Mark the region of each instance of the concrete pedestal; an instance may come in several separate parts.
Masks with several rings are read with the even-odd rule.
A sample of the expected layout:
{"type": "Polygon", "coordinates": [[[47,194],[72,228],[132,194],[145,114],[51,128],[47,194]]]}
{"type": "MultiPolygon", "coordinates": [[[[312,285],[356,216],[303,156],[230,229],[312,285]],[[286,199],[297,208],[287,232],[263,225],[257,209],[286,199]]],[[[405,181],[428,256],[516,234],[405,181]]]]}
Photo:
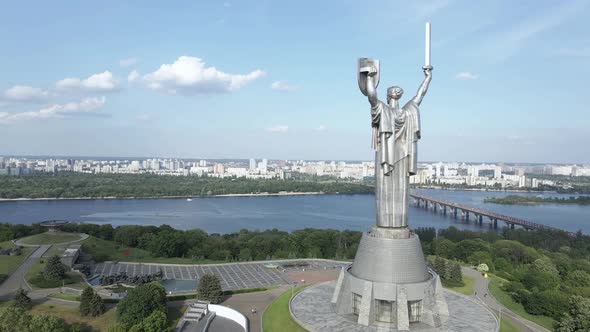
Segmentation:
{"type": "Polygon", "coordinates": [[[427,268],[422,251],[419,238],[407,228],[398,229],[373,227],[363,235],[353,263],[343,268],[336,284],[332,300],[336,313],[343,315],[356,315],[358,325],[371,326],[377,323],[381,326],[385,324],[399,331],[410,331],[413,323],[420,323],[436,328],[442,326],[448,318],[448,308],[444,299],[439,276],[433,271],[427,268]]]}

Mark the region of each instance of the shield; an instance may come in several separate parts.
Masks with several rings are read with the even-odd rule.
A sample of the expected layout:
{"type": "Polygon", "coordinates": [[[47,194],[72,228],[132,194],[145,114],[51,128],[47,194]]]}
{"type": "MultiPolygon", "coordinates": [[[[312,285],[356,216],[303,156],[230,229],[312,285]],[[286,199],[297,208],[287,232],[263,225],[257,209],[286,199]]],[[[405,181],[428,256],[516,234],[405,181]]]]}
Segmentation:
{"type": "Polygon", "coordinates": [[[380,78],[380,65],[379,60],[368,58],[358,58],[358,81],[359,87],[362,93],[366,96],[367,94],[366,88],[367,80],[367,75],[373,75],[375,83],[375,89],[378,86],[380,78]],[[370,68],[373,67],[377,71],[374,73],[370,73],[370,68]]]}

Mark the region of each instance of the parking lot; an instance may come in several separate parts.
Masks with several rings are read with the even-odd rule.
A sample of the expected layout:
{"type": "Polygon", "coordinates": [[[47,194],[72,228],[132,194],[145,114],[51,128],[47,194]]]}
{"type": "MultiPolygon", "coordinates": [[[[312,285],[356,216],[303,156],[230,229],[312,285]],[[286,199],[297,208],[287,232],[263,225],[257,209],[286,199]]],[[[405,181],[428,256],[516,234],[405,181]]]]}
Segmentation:
{"type": "Polygon", "coordinates": [[[206,273],[213,273],[219,278],[223,290],[231,290],[271,286],[285,284],[290,284],[296,282],[287,273],[294,271],[338,270],[346,263],[320,260],[299,260],[295,261],[272,261],[276,268],[265,267],[265,263],[260,262],[250,263],[236,263],[201,265],[182,265],[139,263],[127,263],[107,262],[96,264],[93,270],[93,276],[103,276],[124,273],[128,275],[141,275],[152,274],[162,270],[165,279],[184,280],[196,280],[206,273]]]}

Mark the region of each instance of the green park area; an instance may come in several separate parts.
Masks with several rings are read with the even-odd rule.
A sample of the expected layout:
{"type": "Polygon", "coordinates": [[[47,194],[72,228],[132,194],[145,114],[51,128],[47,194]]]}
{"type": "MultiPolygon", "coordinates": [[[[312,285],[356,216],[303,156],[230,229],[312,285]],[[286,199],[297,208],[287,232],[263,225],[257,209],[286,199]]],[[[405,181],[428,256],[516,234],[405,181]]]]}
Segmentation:
{"type": "Polygon", "coordinates": [[[45,232],[38,234],[34,235],[20,239],[23,244],[32,245],[40,245],[57,244],[70,242],[77,241],[81,239],[80,235],[75,233],[61,232],[45,232]]]}
{"type": "Polygon", "coordinates": [[[520,332],[520,330],[516,327],[508,320],[504,318],[502,318],[501,321],[500,332],[520,332]]]}
{"type": "MultiPolygon", "coordinates": [[[[17,254],[20,250],[20,254],[16,255],[0,255],[0,283],[9,275],[16,270],[25,259],[32,251],[35,248],[24,247],[17,251],[17,254]]],[[[0,243],[0,250],[15,250],[19,248],[10,241],[7,241],[0,243]]]]}
{"type": "Polygon", "coordinates": [[[502,289],[503,285],[509,281],[492,275],[488,287],[491,295],[501,304],[508,309],[522,317],[548,329],[551,330],[553,329],[553,325],[555,321],[550,317],[539,315],[533,315],[527,312],[522,304],[515,301],[512,296],[502,289]]]}
{"type": "Polygon", "coordinates": [[[28,284],[34,289],[40,289],[53,288],[65,286],[77,289],[84,289],[87,285],[84,281],[82,276],[80,273],[71,271],[66,271],[63,279],[55,280],[47,280],[43,274],[45,267],[49,259],[54,256],[61,256],[66,248],[65,246],[52,246],[44,255],[31,266],[25,277],[28,284]]]}
{"type": "Polygon", "coordinates": [[[307,331],[297,324],[291,317],[289,309],[290,298],[306,286],[301,286],[292,290],[288,290],[273,301],[266,309],[263,313],[262,320],[262,330],[266,332],[279,331],[284,331],[303,332],[307,331]]]}
{"type": "Polygon", "coordinates": [[[107,331],[107,329],[116,319],[116,310],[114,307],[109,309],[103,314],[97,317],[87,316],[82,316],[77,306],[56,305],[42,304],[37,304],[28,312],[33,315],[39,315],[44,314],[58,317],[64,320],[68,324],[80,324],[85,328],[94,331],[107,331]]]}
{"type": "Polygon", "coordinates": [[[472,295],[474,292],[474,281],[473,277],[465,275],[464,274],[462,278],[464,285],[462,286],[450,287],[446,287],[446,288],[465,295],[472,295]]]}

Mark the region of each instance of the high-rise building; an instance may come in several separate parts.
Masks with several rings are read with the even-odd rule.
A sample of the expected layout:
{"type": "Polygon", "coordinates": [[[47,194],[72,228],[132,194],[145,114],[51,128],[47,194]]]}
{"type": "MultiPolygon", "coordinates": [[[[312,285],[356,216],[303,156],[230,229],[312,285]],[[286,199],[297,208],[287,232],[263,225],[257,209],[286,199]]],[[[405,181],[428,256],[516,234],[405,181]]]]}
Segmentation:
{"type": "Polygon", "coordinates": [[[254,158],[250,158],[249,163],[249,170],[252,171],[256,169],[257,163],[256,165],[256,160],[254,158]]]}

